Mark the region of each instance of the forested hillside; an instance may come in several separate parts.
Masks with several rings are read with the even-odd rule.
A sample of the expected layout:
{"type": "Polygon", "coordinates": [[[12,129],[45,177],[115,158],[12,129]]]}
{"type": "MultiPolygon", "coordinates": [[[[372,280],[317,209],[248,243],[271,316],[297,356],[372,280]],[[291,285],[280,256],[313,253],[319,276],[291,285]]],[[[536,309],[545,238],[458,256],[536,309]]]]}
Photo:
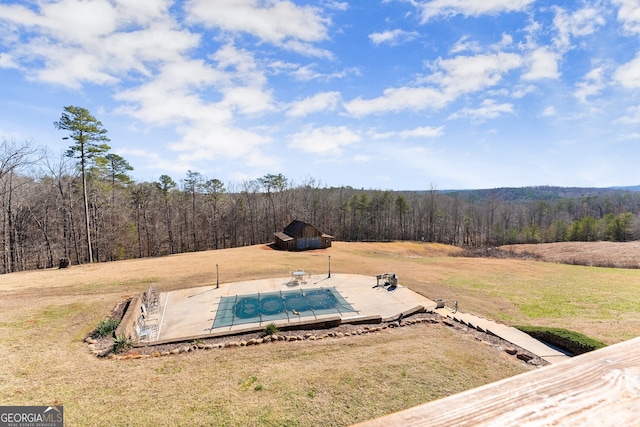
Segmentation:
{"type": "Polygon", "coordinates": [[[273,241],[273,232],[282,230],[293,218],[308,222],[339,240],[359,241],[415,240],[474,246],[565,241],[633,240],[639,237],[640,193],[623,189],[569,189],[546,187],[449,192],[441,192],[434,188],[426,191],[399,192],[346,187],[330,188],[310,177],[298,181],[282,174],[269,174],[257,179],[227,183],[190,170],[182,177],[160,176],[156,182],[134,182],[129,175],[131,168],[123,157],[110,153],[107,145],[99,154],[86,158],[85,171],[87,210],[85,216],[84,189],[80,163],[72,151],[56,159],[30,144],[4,141],[0,153],[0,184],[2,200],[2,262],[0,273],[57,266],[60,258],[68,258],[72,264],[166,255],[175,253],[267,243],[273,241]]]}

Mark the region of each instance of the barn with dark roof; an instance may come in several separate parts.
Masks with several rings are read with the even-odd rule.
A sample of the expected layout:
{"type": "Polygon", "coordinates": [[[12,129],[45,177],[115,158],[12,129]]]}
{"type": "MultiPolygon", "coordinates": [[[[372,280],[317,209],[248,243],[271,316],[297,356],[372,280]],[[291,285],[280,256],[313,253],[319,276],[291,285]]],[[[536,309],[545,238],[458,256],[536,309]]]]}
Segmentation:
{"type": "Polygon", "coordinates": [[[281,232],[274,233],[276,246],[284,250],[293,251],[298,251],[312,249],[321,249],[331,247],[333,236],[320,232],[315,226],[298,220],[294,220],[281,232]]]}

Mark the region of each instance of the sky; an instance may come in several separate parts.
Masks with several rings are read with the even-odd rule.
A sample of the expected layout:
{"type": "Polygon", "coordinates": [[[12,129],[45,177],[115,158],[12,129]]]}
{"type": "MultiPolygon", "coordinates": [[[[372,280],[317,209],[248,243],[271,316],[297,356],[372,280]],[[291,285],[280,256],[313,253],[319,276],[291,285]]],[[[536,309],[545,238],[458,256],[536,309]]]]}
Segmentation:
{"type": "Polygon", "coordinates": [[[51,156],[59,158],[70,145],[65,133],[53,127],[67,105],[87,108],[107,129],[111,151],[129,161],[135,181],[157,181],[162,174],[181,182],[190,170],[235,186],[269,174],[283,174],[291,183],[387,190],[470,189],[533,186],[602,187],[640,184],[637,165],[640,155],[640,0],[535,1],[531,0],[302,0],[0,0],[0,141],[29,141],[47,148],[51,156]]]}

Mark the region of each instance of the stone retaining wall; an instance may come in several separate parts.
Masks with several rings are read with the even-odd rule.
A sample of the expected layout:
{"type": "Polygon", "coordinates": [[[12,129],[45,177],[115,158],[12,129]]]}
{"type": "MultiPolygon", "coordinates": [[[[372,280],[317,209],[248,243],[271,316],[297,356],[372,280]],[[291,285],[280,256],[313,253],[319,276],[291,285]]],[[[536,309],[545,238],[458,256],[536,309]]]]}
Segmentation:
{"type": "Polygon", "coordinates": [[[129,337],[136,340],[135,324],[141,312],[142,296],[139,295],[132,298],[126,308],[123,316],[115,332],[115,337],[122,336],[129,337]]]}

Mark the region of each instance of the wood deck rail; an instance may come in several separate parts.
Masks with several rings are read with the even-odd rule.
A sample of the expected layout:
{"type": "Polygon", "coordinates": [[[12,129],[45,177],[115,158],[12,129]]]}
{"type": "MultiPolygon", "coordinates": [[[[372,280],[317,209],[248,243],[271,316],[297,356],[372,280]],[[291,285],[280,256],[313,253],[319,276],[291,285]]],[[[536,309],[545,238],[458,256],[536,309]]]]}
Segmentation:
{"type": "Polygon", "coordinates": [[[394,426],[542,426],[550,425],[573,426],[595,425],[620,426],[640,425],[640,337],[575,357],[569,360],[532,371],[373,420],[358,424],[359,427],[394,426]]]}

